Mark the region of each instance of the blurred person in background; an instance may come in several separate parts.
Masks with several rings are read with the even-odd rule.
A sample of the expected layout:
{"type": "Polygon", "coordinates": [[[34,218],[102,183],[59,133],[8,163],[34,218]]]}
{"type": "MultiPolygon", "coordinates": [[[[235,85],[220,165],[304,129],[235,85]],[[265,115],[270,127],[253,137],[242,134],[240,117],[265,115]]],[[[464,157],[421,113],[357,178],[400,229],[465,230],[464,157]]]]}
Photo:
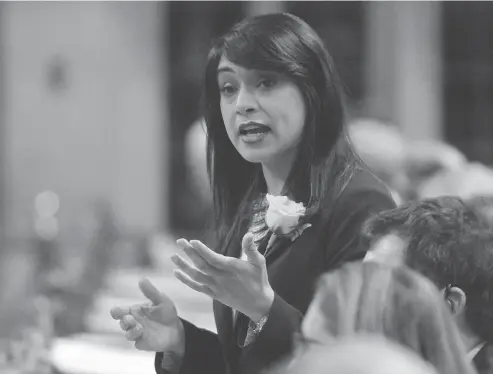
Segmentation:
{"type": "Polygon", "coordinates": [[[185,147],[186,165],[188,169],[189,180],[194,194],[198,199],[201,205],[205,207],[212,207],[212,192],[210,187],[209,178],[207,171],[207,137],[205,120],[202,116],[192,124],[186,134],[185,139],[185,147]]]}
{"type": "Polygon", "coordinates": [[[359,238],[363,222],[372,214],[395,206],[387,188],[362,165],[353,150],[346,134],[344,101],[340,83],[331,58],[313,29],[299,18],[284,12],[249,18],[238,24],[215,44],[210,52],[205,75],[206,120],[208,139],[208,168],[212,181],[218,246],[215,252],[199,241],[178,240],[188,259],[179,255],[173,256],[176,277],[189,287],[214,299],[213,307],[218,334],[201,329],[178,317],[173,301],[145,281],[140,283],[143,293],[153,303],[111,309],[111,313],[138,349],[156,351],[155,366],[157,372],[205,373],[258,373],[291,351],[294,332],[299,331],[301,321],[312,298],[313,287],[319,275],[348,261],[360,260],[366,255],[359,238]]]}
{"type": "Polygon", "coordinates": [[[198,230],[197,234],[201,236],[205,242],[214,242],[214,236],[213,229],[210,218],[213,214],[213,200],[211,186],[207,170],[207,131],[204,117],[200,117],[194,122],[187,131],[185,137],[185,155],[186,175],[187,185],[189,193],[187,200],[188,212],[188,216],[196,222],[198,230]]]}
{"type": "Polygon", "coordinates": [[[369,219],[364,229],[364,234],[368,240],[370,249],[364,261],[372,261],[394,266],[406,265],[430,279],[441,291],[458,327],[469,358],[474,364],[480,374],[493,374],[493,233],[481,213],[458,197],[442,197],[416,202],[410,202],[388,211],[377,214],[369,219]]]}
{"type": "Polygon", "coordinates": [[[391,189],[392,195],[397,204],[400,204],[405,196],[402,195],[407,189],[408,182],[405,170],[406,152],[406,142],[403,135],[396,126],[375,119],[367,118],[361,118],[352,121],[348,125],[348,129],[349,135],[357,153],[362,160],[370,169],[379,178],[391,189]]]}
{"type": "MultiPolygon", "coordinates": [[[[408,183],[403,193],[406,195],[406,200],[417,199],[421,199],[427,197],[436,197],[434,196],[424,196],[422,192],[425,185],[442,173],[454,173],[463,168],[467,163],[466,157],[456,148],[451,145],[441,141],[428,140],[410,142],[406,150],[405,165],[405,169],[408,183]]],[[[454,195],[454,193],[445,193],[441,195],[454,195]]]]}
{"type": "Polygon", "coordinates": [[[421,199],[432,198],[447,195],[456,195],[466,199],[482,196],[493,196],[493,169],[482,164],[473,162],[475,163],[467,163],[455,168],[442,170],[424,182],[417,190],[417,197],[421,199]]]}
{"type": "MultiPolygon", "coordinates": [[[[294,362],[307,344],[328,344],[344,337],[362,334],[378,334],[410,349],[436,368],[437,372],[443,374],[458,374],[475,373],[468,359],[457,329],[438,290],[429,280],[417,273],[404,267],[394,267],[372,262],[346,264],[334,271],[329,272],[319,279],[316,293],[302,324],[301,342],[294,354],[294,362]]],[[[326,360],[327,368],[331,368],[331,362],[326,360]]]]}
{"type": "Polygon", "coordinates": [[[351,121],[348,126],[350,137],[356,150],[366,165],[383,181],[391,188],[394,198],[398,203],[423,197],[422,189],[437,189],[436,185],[442,186],[442,178],[437,182],[431,182],[433,186],[427,187],[430,182],[439,175],[459,172],[467,163],[467,159],[461,152],[454,147],[444,142],[432,140],[420,141],[411,141],[394,125],[373,118],[361,118],[351,121]]]}
{"type": "Polygon", "coordinates": [[[310,344],[297,356],[296,360],[281,363],[271,370],[265,372],[268,374],[357,374],[439,374],[431,364],[424,361],[419,355],[407,348],[390,340],[378,335],[362,334],[338,339],[330,344],[310,344]]]}

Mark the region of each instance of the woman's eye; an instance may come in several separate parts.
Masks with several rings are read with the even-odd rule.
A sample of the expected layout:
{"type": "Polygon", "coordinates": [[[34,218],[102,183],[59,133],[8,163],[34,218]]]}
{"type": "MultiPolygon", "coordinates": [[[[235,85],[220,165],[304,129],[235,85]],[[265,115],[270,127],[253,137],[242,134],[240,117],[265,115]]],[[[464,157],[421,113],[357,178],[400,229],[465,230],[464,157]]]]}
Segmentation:
{"type": "Polygon", "coordinates": [[[227,95],[231,95],[235,93],[236,91],[235,87],[233,85],[229,84],[224,84],[226,85],[221,86],[220,91],[222,94],[227,95]]]}
{"type": "Polygon", "coordinates": [[[265,88],[270,88],[274,86],[277,82],[276,80],[272,79],[262,79],[259,83],[259,85],[265,88]]]}

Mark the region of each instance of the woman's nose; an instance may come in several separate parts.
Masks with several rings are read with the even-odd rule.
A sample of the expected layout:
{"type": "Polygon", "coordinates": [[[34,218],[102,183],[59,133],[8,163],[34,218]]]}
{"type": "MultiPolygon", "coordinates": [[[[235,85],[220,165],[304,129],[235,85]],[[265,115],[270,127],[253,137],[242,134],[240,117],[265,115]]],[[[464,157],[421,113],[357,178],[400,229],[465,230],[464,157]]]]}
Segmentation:
{"type": "Polygon", "coordinates": [[[254,94],[248,90],[242,87],[238,93],[236,103],[236,107],[237,113],[242,114],[246,114],[251,113],[256,111],[257,107],[257,103],[256,98],[254,94]]]}

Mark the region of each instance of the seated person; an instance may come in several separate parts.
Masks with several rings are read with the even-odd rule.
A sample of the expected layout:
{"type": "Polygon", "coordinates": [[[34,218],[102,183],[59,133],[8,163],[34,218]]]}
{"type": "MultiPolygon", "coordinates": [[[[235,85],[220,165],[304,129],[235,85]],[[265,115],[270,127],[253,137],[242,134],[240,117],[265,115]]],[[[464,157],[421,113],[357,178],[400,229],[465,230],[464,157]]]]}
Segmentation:
{"type": "Polygon", "coordinates": [[[376,215],[369,219],[364,228],[364,235],[369,243],[370,249],[364,261],[375,261],[393,265],[406,265],[430,279],[442,292],[457,324],[464,344],[479,374],[493,373],[493,234],[480,213],[470,204],[457,197],[442,197],[404,204],[399,207],[376,215]]]}
{"type": "Polygon", "coordinates": [[[405,347],[376,335],[363,335],[340,339],[332,344],[310,345],[291,365],[283,363],[268,373],[291,374],[352,374],[356,373],[363,374],[438,374],[433,366],[425,362],[416,354],[405,347]]]}
{"type": "MultiPolygon", "coordinates": [[[[405,168],[408,184],[406,188],[408,192],[407,197],[410,200],[425,198],[421,194],[428,184],[430,180],[435,180],[439,175],[452,173],[456,173],[468,166],[467,159],[456,147],[442,141],[432,140],[409,141],[406,151],[405,164],[405,168]]],[[[449,195],[455,193],[445,193],[449,195]]],[[[437,197],[435,196],[425,196],[428,197],[437,197]]]]}
{"type": "Polygon", "coordinates": [[[396,125],[371,118],[360,118],[352,121],[348,124],[348,131],[350,139],[362,161],[367,165],[374,174],[388,186],[396,203],[400,204],[404,196],[403,186],[407,186],[411,183],[407,178],[405,166],[407,151],[407,142],[403,135],[396,125]]]}
{"type": "Polygon", "coordinates": [[[302,335],[293,356],[293,363],[302,355],[307,345],[329,344],[343,337],[364,334],[375,334],[385,337],[410,349],[431,365],[441,374],[457,374],[474,373],[474,369],[468,359],[457,329],[438,290],[429,280],[417,273],[404,267],[394,267],[372,262],[355,262],[346,264],[337,270],[326,273],[320,279],[315,296],[302,323],[302,335]]]}
{"type": "Polygon", "coordinates": [[[421,200],[443,196],[458,196],[464,199],[468,199],[480,196],[489,196],[493,195],[493,169],[477,162],[470,162],[454,169],[443,169],[421,183],[417,189],[417,199],[421,200]]]}

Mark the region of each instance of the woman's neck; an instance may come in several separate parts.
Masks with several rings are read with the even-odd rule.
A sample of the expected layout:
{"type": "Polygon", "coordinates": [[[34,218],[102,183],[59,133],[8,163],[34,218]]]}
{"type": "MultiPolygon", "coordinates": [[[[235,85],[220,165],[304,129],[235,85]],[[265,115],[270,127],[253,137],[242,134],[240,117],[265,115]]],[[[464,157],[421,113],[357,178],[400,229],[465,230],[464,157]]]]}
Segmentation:
{"type": "Polygon", "coordinates": [[[268,193],[274,195],[279,195],[282,193],[290,172],[293,164],[295,155],[294,154],[290,154],[280,158],[279,158],[277,162],[262,163],[262,168],[263,174],[266,184],[268,193]]]}
{"type": "Polygon", "coordinates": [[[266,184],[267,188],[267,192],[272,195],[280,195],[284,187],[287,177],[278,172],[268,168],[262,165],[263,174],[266,184]]]}

